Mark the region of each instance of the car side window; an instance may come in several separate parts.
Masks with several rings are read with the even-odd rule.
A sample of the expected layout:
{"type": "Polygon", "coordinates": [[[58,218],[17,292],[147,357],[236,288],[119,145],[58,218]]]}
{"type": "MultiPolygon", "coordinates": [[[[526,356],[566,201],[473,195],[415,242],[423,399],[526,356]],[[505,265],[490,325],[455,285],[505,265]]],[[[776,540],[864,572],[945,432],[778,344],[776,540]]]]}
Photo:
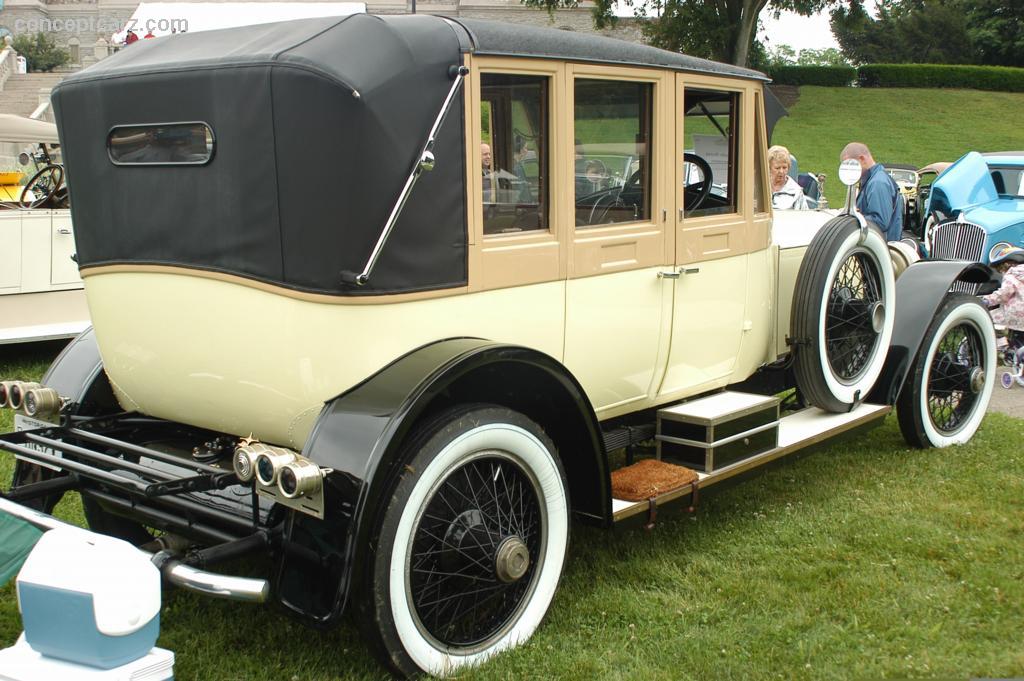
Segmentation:
{"type": "Polygon", "coordinates": [[[651,141],[653,84],[610,80],[578,78],[574,83],[574,131],[575,141],[574,181],[577,228],[650,219],[651,183],[651,141]]]}
{"type": "Polygon", "coordinates": [[[683,181],[685,189],[684,207],[685,215],[695,216],[737,213],[737,187],[740,97],[738,93],[688,88],[685,92],[685,117],[684,124],[685,148],[683,181]]]}
{"type": "Polygon", "coordinates": [[[548,229],[549,219],[549,81],[549,77],[488,73],[481,74],[481,134],[483,229],[485,235],[527,232],[548,229]]]}

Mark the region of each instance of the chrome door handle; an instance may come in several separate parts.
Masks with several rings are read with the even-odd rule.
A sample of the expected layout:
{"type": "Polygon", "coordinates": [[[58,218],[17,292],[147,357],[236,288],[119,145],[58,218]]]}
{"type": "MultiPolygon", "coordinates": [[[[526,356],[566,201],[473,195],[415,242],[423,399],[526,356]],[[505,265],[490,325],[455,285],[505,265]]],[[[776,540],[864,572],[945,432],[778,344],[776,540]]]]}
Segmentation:
{"type": "Polygon", "coordinates": [[[677,279],[681,276],[681,272],[677,271],[659,271],[657,274],[658,278],[667,279],[677,279]]]}
{"type": "Polygon", "coordinates": [[[692,267],[690,268],[681,268],[679,273],[687,275],[697,274],[701,271],[699,267],[692,267]]]}
{"type": "Polygon", "coordinates": [[[59,230],[58,228],[58,233],[64,235],[70,235],[72,232],[72,230],[67,228],[60,228],[59,230]]]}

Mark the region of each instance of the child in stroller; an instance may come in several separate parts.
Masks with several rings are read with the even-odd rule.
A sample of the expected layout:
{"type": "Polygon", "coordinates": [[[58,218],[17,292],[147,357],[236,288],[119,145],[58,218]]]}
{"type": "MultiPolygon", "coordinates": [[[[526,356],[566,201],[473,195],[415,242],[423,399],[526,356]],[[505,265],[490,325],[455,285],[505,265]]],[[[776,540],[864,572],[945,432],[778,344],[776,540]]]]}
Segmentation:
{"type": "Polygon", "coordinates": [[[1002,274],[1002,283],[999,289],[991,294],[982,297],[982,301],[990,308],[994,324],[1005,329],[1006,337],[1006,344],[1003,354],[1003,363],[1010,369],[1002,374],[1001,383],[1004,388],[1010,389],[1015,383],[1024,387],[1024,249],[1007,245],[992,254],[991,265],[1002,274]]]}

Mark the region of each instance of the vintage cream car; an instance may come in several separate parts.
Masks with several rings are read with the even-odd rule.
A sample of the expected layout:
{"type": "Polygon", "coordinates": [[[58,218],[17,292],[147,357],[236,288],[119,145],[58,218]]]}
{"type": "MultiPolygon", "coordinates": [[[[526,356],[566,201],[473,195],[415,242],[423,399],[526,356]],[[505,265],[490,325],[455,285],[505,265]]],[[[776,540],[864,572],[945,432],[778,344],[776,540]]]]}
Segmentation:
{"type": "Polygon", "coordinates": [[[694,503],[703,489],[829,437],[881,421],[898,401],[900,427],[914,446],[942,446],[967,441],[980,425],[992,388],[995,339],[987,313],[973,298],[946,294],[958,278],[991,286],[988,267],[951,261],[912,264],[897,280],[881,233],[855,214],[787,216],[787,227],[775,229],[768,193],[762,73],[588,35],[467,20],[356,15],[174,36],[135,45],[62,82],[53,95],[75,197],[78,255],[94,326],[57,359],[38,387],[11,382],[0,387],[0,403],[19,410],[18,432],[2,437],[0,448],[22,458],[4,509],[44,526],[54,523],[26,507],[49,510],[64,489],[80,491],[92,528],[143,544],[159,529],[168,547],[153,557],[171,583],[237,600],[273,598],[298,619],[323,628],[354,607],[368,641],[396,673],[452,673],[530,638],[555,597],[573,518],[607,527],[631,521],[652,523],[659,506],[694,503]],[[620,148],[618,180],[577,193],[578,162],[603,145],[620,148]],[[229,577],[205,570],[221,561],[259,550],[275,558],[267,580],[229,577]],[[610,453],[656,440],[658,456],[625,465],[610,453]],[[779,395],[797,389],[780,411],[779,395]]]}
{"type": "Polygon", "coordinates": [[[0,113],[0,146],[11,160],[20,154],[27,162],[37,161],[25,186],[5,187],[0,202],[0,344],[73,337],[89,327],[89,319],[82,282],[74,259],[75,243],[70,211],[54,198],[64,189],[62,166],[50,163],[50,154],[58,141],[57,127],[51,123],[0,113]]]}

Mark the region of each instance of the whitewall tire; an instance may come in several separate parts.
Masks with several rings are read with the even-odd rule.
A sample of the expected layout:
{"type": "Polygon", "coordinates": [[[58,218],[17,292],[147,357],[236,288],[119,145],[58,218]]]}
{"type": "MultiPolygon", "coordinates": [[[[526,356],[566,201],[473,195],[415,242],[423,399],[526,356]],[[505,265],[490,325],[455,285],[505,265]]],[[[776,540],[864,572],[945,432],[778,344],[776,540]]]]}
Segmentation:
{"type": "Polygon", "coordinates": [[[872,225],[863,234],[856,217],[841,215],[828,222],[814,237],[801,264],[794,292],[790,338],[794,344],[794,368],[798,386],[807,402],[827,411],[838,412],[848,411],[851,405],[866,397],[881,373],[890,344],[895,318],[895,278],[891,259],[884,236],[872,225]]]}
{"type": "Polygon", "coordinates": [[[989,314],[976,298],[962,294],[947,296],[931,323],[897,401],[899,425],[906,441],[915,447],[944,447],[967,442],[974,435],[984,418],[995,382],[996,356],[995,331],[989,314]]]}
{"type": "Polygon", "coordinates": [[[449,412],[425,427],[415,440],[415,448],[384,511],[373,551],[367,610],[373,621],[360,623],[386,661],[402,674],[449,675],[526,641],[545,617],[559,583],[569,540],[569,508],[566,484],[553,444],[539,427],[523,415],[504,408],[484,406],[449,412]]]}

